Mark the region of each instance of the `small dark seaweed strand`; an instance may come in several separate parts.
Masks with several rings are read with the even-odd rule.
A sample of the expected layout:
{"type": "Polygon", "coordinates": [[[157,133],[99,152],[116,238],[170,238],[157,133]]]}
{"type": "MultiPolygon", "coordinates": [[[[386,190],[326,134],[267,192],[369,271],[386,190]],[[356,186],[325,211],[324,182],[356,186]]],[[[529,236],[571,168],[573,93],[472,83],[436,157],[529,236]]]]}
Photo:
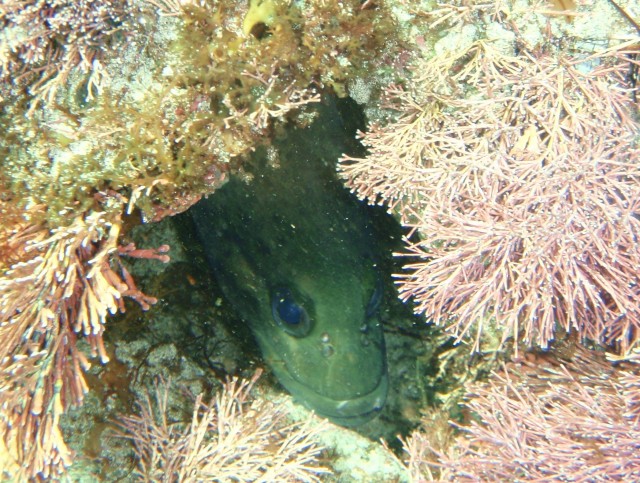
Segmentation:
{"type": "MultiPolygon", "coordinates": [[[[634,103],[637,103],[638,99],[637,94],[637,88],[640,75],[638,71],[638,65],[634,58],[638,54],[629,54],[630,64],[629,74],[627,75],[627,79],[632,90],[632,98],[634,103]]],[[[613,0],[609,0],[610,3],[618,12],[622,16],[633,26],[638,33],[640,33],[640,24],[625,10],[613,0]]]]}
{"type": "Polygon", "coordinates": [[[613,0],[608,0],[620,14],[621,15],[640,33],[640,24],[625,10],[613,0]]]}

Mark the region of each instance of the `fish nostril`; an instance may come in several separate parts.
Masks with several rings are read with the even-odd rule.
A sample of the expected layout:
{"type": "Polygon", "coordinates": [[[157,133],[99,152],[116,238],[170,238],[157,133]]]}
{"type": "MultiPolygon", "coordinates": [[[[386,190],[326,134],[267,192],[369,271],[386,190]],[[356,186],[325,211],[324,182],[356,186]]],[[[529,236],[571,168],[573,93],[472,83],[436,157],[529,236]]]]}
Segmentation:
{"type": "Polygon", "coordinates": [[[321,352],[324,357],[328,357],[332,356],[335,352],[335,350],[332,344],[331,345],[331,340],[329,335],[327,332],[323,332],[321,336],[321,343],[322,345],[321,352]]]}
{"type": "Polygon", "coordinates": [[[322,355],[325,357],[331,357],[335,352],[333,346],[329,345],[324,345],[322,349],[322,355]]]}

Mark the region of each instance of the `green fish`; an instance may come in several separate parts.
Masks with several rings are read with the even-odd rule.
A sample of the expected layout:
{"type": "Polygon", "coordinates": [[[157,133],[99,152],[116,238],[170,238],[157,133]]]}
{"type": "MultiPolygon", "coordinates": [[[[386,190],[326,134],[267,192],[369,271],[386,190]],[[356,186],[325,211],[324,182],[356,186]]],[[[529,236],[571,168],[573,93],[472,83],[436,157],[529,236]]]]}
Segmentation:
{"type": "Polygon", "coordinates": [[[282,385],[299,401],[317,413],[341,425],[356,426],[379,414],[389,389],[383,329],[376,313],[383,296],[382,281],[377,265],[376,244],[366,209],[353,198],[335,177],[335,162],[344,147],[341,141],[346,135],[333,110],[324,106],[322,115],[311,127],[294,129],[278,142],[279,167],[269,166],[263,153],[253,179],[247,183],[235,177],[192,209],[196,227],[210,265],[225,297],[249,326],[257,341],[264,359],[282,385]]]}

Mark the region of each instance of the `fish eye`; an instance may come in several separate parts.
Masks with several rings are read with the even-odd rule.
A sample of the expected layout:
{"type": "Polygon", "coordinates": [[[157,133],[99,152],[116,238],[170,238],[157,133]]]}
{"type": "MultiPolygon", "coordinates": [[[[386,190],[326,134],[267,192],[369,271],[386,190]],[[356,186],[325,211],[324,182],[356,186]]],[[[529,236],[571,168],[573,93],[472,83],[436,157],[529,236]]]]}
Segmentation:
{"type": "Polygon", "coordinates": [[[366,317],[369,318],[375,314],[379,308],[381,304],[383,296],[383,285],[381,279],[377,278],[375,287],[373,292],[367,305],[366,312],[366,317]]]}
{"type": "Polygon", "coordinates": [[[305,337],[311,330],[312,326],[311,321],[304,307],[296,302],[290,290],[281,288],[274,291],[272,297],[272,316],[279,327],[283,329],[286,333],[295,337],[305,337]]]}

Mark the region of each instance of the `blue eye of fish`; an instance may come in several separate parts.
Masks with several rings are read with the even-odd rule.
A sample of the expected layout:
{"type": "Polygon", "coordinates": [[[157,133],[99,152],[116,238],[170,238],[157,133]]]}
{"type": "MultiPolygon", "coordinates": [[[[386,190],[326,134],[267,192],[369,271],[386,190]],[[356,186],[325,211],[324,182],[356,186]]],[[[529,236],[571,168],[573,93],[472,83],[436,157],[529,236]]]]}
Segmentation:
{"type": "Polygon", "coordinates": [[[272,315],[277,325],[287,333],[295,337],[305,337],[310,331],[312,326],[311,321],[304,307],[295,300],[289,289],[276,289],[272,296],[272,315]]]}
{"type": "Polygon", "coordinates": [[[383,295],[383,285],[380,279],[378,279],[374,290],[368,303],[366,310],[366,317],[369,318],[373,316],[377,311],[381,304],[382,299],[383,295]]]}

